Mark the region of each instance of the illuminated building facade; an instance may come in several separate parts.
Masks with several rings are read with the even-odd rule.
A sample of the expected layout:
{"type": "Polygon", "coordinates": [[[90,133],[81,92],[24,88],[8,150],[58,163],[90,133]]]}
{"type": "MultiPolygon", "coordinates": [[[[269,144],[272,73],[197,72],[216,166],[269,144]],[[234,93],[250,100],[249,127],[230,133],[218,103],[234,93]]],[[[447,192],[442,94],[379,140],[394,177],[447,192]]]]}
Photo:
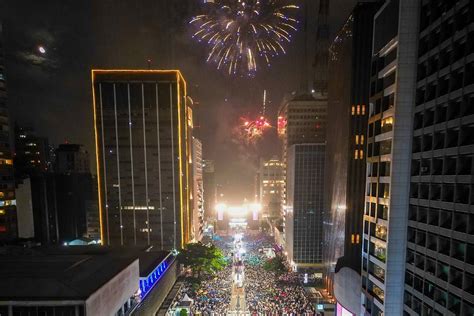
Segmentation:
{"type": "Polygon", "coordinates": [[[416,96],[413,113],[410,196],[408,218],[404,304],[404,313],[410,315],[474,315],[474,179],[474,30],[474,1],[421,1],[417,69],[416,96]]]}
{"type": "Polygon", "coordinates": [[[415,107],[417,34],[418,26],[420,1],[406,0],[387,0],[374,16],[373,46],[369,96],[367,147],[366,157],[367,163],[367,173],[364,218],[364,228],[362,244],[362,279],[361,314],[380,315],[403,315],[403,310],[406,242],[408,219],[409,191],[410,182],[411,148],[413,113],[415,107]]]}
{"type": "Polygon", "coordinates": [[[186,93],[186,82],[178,70],[92,70],[99,199],[102,239],[106,245],[153,245],[162,249],[182,248],[191,239],[192,217],[191,195],[193,190],[192,175],[191,139],[192,117],[186,93]]]}
{"type": "Polygon", "coordinates": [[[210,218],[215,218],[216,216],[217,189],[217,186],[215,178],[215,166],[213,160],[204,159],[202,160],[203,178],[204,202],[204,217],[206,220],[210,218]]]}
{"type": "Polygon", "coordinates": [[[193,137],[193,148],[192,153],[193,165],[193,214],[192,212],[193,231],[192,235],[194,240],[201,241],[204,227],[204,198],[203,175],[202,148],[202,142],[198,139],[193,137]]]}
{"type": "Polygon", "coordinates": [[[302,271],[306,269],[322,268],[323,260],[323,248],[324,244],[323,235],[323,220],[325,216],[324,194],[325,176],[325,150],[326,146],[323,142],[316,144],[297,144],[290,147],[288,151],[287,174],[287,201],[285,209],[285,249],[288,254],[288,259],[297,271],[302,271]]]}
{"type": "Polygon", "coordinates": [[[343,26],[338,32],[330,47],[330,53],[328,77],[328,123],[328,131],[327,154],[326,158],[328,206],[331,225],[326,233],[327,245],[324,255],[328,271],[327,288],[333,293],[341,308],[350,310],[355,316],[360,310],[361,266],[361,252],[365,198],[367,121],[368,115],[370,75],[372,52],[372,35],[374,14],[381,5],[376,2],[359,2],[355,7],[343,26]]]}
{"type": "Polygon", "coordinates": [[[6,79],[5,77],[2,35],[2,25],[0,22],[0,240],[10,240],[16,238],[18,233],[17,222],[14,175],[10,135],[11,130],[10,125],[7,101],[6,79]]]}
{"type": "Polygon", "coordinates": [[[260,203],[262,206],[263,215],[271,218],[277,218],[281,216],[281,202],[285,184],[285,166],[280,160],[274,157],[272,159],[260,162],[259,177],[258,176],[259,184],[259,191],[260,203]]]}

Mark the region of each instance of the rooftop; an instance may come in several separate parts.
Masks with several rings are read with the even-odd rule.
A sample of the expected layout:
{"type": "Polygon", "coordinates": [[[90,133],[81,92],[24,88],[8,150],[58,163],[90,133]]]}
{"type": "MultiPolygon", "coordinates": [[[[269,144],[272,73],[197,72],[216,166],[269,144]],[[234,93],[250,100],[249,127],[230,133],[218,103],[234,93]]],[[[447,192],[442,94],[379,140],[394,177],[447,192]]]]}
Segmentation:
{"type": "Polygon", "coordinates": [[[42,247],[30,248],[8,247],[0,248],[0,300],[83,300],[87,298],[121,271],[138,259],[140,260],[140,273],[152,270],[168,254],[164,252],[145,252],[145,248],[115,248],[96,246],[73,246],[71,247],[42,247]]]}

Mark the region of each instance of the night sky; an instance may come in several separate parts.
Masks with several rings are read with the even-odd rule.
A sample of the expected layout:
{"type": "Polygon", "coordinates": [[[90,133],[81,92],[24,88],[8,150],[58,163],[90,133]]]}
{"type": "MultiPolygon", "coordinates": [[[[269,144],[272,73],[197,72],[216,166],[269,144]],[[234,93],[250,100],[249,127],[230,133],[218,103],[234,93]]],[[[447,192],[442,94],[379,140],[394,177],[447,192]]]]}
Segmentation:
{"type": "MultiPolygon", "coordinates": [[[[195,135],[203,141],[205,159],[215,159],[218,182],[223,185],[226,198],[234,200],[253,196],[253,179],[259,157],[266,158],[281,154],[275,128],[271,130],[254,146],[246,146],[233,136],[232,130],[238,123],[241,116],[256,116],[261,108],[263,89],[268,89],[268,116],[272,124],[276,125],[276,112],[284,96],[300,87],[302,69],[310,69],[312,62],[312,49],[308,50],[308,60],[304,66],[305,33],[302,26],[289,46],[287,55],[274,60],[271,68],[261,67],[256,77],[252,79],[226,76],[211,64],[206,64],[206,52],[202,45],[192,40],[188,23],[192,15],[196,13],[203,0],[0,0],[0,18],[3,22],[8,98],[12,120],[35,128],[39,136],[45,136],[55,145],[65,142],[84,144],[94,159],[93,119],[91,101],[90,68],[148,68],[147,60],[152,59],[151,67],[159,69],[172,68],[181,69],[188,83],[188,94],[199,103],[195,108],[196,124],[195,135]],[[37,50],[42,45],[47,52],[43,55],[37,50]]],[[[329,22],[333,35],[348,16],[356,0],[330,0],[331,5],[329,22]]],[[[307,37],[311,39],[308,43],[310,48],[314,46],[316,15],[316,8],[308,27],[307,37]]],[[[309,0],[312,7],[317,8],[318,0],[309,0]]]]}

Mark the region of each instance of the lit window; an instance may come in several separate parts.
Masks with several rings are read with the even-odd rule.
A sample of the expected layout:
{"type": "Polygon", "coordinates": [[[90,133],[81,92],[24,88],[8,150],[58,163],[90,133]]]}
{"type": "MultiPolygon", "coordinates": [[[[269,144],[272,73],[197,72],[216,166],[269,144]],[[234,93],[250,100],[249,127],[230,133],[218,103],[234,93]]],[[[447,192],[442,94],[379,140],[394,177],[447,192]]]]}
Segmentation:
{"type": "Polygon", "coordinates": [[[5,210],[1,209],[3,210],[0,210],[0,215],[5,215],[5,213],[6,215],[5,210]]]}
{"type": "Polygon", "coordinates": [[[359,135],[356,135],[355,138],[355,142],[357,146],[359,143],[359,135]]]}
{"type": "Polygon", "coordinates": [[[365,115],[366,106],[364,105],[362,105],[362,109],[361,114],[364,115],[365,115]]]}
{"type": "Polygon", "coordinates": [[[357,161],[358,157],[358,150],[355,150],[354,155],[354,159],[356,159],[357,161]]]}
{"type": "Polygon", "coordinates": [[[363,145],[364,143],[364,135],[360,135],[360,144],[363,145]]]}
{"type": "Polygon", "coordinates": [[[364,151],[363,150],[359,150],[359,158],[362,159],[364,158],[364,151]]]}
{"type": "Polygon", "coordinates": [[[360,115],[360,105],[357,105],[357,110],[356,111],[357,115],[360,115]]]}
{"type": "Polygon", "coordinates": [[[356,234],[356,244],[359,244],[360,242],[360,235],[358,234],[356,234]]]}
{"type": "Polygon", "coordinates": [[[352,106],[351,109],[351,115],[353,115],[354,117],[355,113],[355,106],[352,106]]]}
{"type": "Polygon", "coordinates": [[[355,235],[353,234],[351,234],[351,243],[354,244],[355,242],[355,235]]]}

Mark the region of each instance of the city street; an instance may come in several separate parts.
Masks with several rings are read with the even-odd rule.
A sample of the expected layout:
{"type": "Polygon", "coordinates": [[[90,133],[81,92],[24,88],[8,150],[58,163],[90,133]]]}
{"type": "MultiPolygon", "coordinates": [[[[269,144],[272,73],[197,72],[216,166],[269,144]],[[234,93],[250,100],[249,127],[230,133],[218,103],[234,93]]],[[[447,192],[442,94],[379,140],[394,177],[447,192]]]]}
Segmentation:
{"type": "Polygon", "coordinates": [[[175,299],[175,303],[181,301],[186,295],[193,300],[191,310],[194,315],[272,315],[316,315],[315,310],[304,289],[299,283],[297,275],[289,270],[280,274],[264,269],[264,263],[269,259],[262,249],[273,248],[273,242],[270,236],[260,233],[252,234],[235,233],[232,237],[219,237],[213,241],[216,246],[220,247],[227,256],[230,263],[224,270],[218,272],[216,276],[205,278],[196,289],[190,283],[183,286],[175,299]]]}

